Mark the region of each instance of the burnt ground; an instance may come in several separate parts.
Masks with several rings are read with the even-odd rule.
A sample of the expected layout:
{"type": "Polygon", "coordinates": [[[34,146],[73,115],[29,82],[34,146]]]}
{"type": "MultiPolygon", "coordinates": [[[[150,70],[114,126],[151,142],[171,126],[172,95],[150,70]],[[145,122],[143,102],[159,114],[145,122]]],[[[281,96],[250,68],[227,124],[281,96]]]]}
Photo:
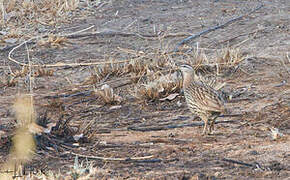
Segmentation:
{"type": "MultiPolygon", "coordinates": [[[[171,52],[178,43],[189,35],[197,33],[245,13],[258,6],[259,2],[253,1],[193,1],[169,0],[143,1],[139,0],[129,1],[106,1],[102,6],[80,8],[71,16],[69,21],[55,28],[43,27],[44,31],[56,34],[66,34],[75,32],[94,25],[94,27],[86,32],[104,32],[99,35],[68,37],[66,44],[59,47],[43,47],[33,43],[28,45],[32,64],[55,64],[53,76],[34,77],[33,89],[39,124],[58,123],[50,134],[36,135],[37,149],[35,156],[26,166],[28,170],[46,172],[50,170],[56,173],[60,171],[64,174],[70,171],[74,163],[75,156],[72,152],[80,155],[113,158],[153,157],[142,160],[128,160],[114,161],[89,158],[95,170],[91,178],[109,178],[124,179],[131,178],[150,179],[154,178],[167,179],[207,178],[212,179],[252,179],[256,178],[271,179],[287,179],[290,175],[290,121],[290,92],[289,79],[290,75],[289,48],[289,7],[285,1],[263,1],[264,7],[234,23],[204,35],[188,43],[182,50],[185,55],[193,47],[203,48],[209,57],[214,57],[217,50],[228,46],[240,48],[248,57],[239,66],[239,70],[228,76],[223,76],[228,91],[242,93],[226,104],[233,114],[240,114],[234,117],[225,117],[217,119],[226,122],[217,124],[213,135],[201,136],[202,126],[193,126],[191,122],[200,122],[187,108],[182,94],[171,101],[139,101],[131,94],[136,84],[126,82],[127,75],[109,76],[96,84],[84,83],[93,71],[93,66],[57,66],[62,64],[79,63],[93,63],[114,60],[126,60],[140,56],[140,52],[151,54],[153,60],[158,60],[158,56],[171,52]],[[106,105],[98,98],[87,92],[99,87],[102,82],[108,83],[123,100],[120,104],[106,105]],[[284,136],[272,139],[270,128],[277,128],[284,136]],[[71,136],[82,133],[84,137],[76,143],[71,136]],[[181,125],[184,127],[174,127],[170,125],[181,125]]],[[[16,86],[1,86],[0,130],[9,135],[1,136],[0,163],[4,162],[9,152],[15,121],[11,108],[16,94],[27,93],[29,89],[24,77],[19,77],[16,86]]],[[[10,50],[1,53],[1,77],[8,75],[8,64],[13,71],[21,69],[20,65],[6,59],[10,50]]],[[[21,47],[13,52],[13,58],[22,63],[27,63],[27,55],[25,47],[21,47]]],[[[174,61],[182,62],[184,56],[168,56],[174,61]]],[[[79,160],[86,159],[79,156],[79,160]]]]}

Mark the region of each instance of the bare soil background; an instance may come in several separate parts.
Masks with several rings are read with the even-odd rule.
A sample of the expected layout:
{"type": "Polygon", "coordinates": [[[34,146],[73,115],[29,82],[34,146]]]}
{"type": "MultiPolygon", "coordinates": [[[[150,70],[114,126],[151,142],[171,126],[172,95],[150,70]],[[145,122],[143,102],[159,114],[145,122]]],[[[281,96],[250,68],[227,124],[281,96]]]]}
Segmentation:
{"type": "MultiPolygon", "coordinates": [[[[86,161],[86,155],[93,168],[88,179],[114,178],[119,179],[245,179],[286,179],[290,177],[290,87],[289,83],[290,71],[289,49],[290,45],[289,26],[289,14],[290,8],[286,1],[238,1],[228,0],[224,1],[152,0],[134,0],[112,1],[80,3],[79,7],[69,15],[65,21],[52,26],[38,24],[31,28],[30,37],[34,37],[49,33],[56,36],[73,33],[91,27],[84,36],[73,35],[61,40],[55,38],[48,42],[47,37],[40,38],[44,43],[33,41],[27,45],[31,63],[36,65],[49,64],[55,65],[46,69],[53,71],[53,76],[40,76],[33,79],[33,89],[39,124],[45,127],[50,123],[56,123],[49,134],[35,135],[37,150],[33,159],[25,166],[27,171],[47,173],[53,171],[56,175],[60,171],[63,176],[70,176],[77,153],[80,161],[86,161]],[[213,135],[201,136],[202,126],[194,126],[192,122],[200,122],[188,110],[182,94],[172,100],[142,101],[133,96],[136,85],[127,79],[127,75],[109,75],[96,82],[91,83],[90,78],[95,71],[94,65],[72,66],[68,64],[95,63],[109,61],[122,61],[140,57],[147,54],[154,61],[158,61],[162,55],[177,63],[185,61],[186,57],[197,46],[205,51],[208,57],[215,57],[217,51],[228,46],[239,48],[248,58],[241,62],[237,72],[223,76],[223,81],[227,83],[225,89],[230,92],[242,92],[238,97],[234,97],[227,105],[233,114],[241,114],[234,117],[222,117],[218,119],[226,122],[217,124],[213,135]],[[182,39],[246,13],[263,2],[264,6],[255,12],[223,28],[218,29],[191,41],[179,49],[183,55],[168,55],[182,39]],[[106,104],[92,93],[95,88],[99,89],[103,83],[109,84],[122,99],[122,103],[106,104]],[[273,140],[271,129],[276,128],[284,135],[273,140]],[[80,134],[84,136],[77,141],[72,137],[80,134]],[[126,159],[102,159],[97,157],[126,159]],[[134,157],[145,157],[134,161],[134,157]]],[[[14,86],[3,82],[11,76],[10,70],[21,71],[21,63],[28,63],[27,50],[24,45],[15,50],[11,56],[19,63],[13,62],[7,58],[14,45],[1,41],[2,48],[0,56],[1,80],[0,126],[1,136],[0,163],[4,163],[8,156],[15,125],[15,118],[11,109],[16,94],[29,93],[29,82],[26,76],[18,78],[14,86]]]]}

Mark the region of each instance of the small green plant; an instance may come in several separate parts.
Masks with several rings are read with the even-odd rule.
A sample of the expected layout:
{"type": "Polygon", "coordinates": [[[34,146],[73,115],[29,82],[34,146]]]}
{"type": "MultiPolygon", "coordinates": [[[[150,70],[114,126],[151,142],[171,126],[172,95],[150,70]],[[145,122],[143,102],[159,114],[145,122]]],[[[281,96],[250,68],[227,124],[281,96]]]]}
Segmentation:
{"type": "Polygon", "coordinates": [[[81,161],[79,164],[78,156],[75,156],[75,158],[73,168],[70,173],[70,176],[75,180],[76,180],[81,177],[85,175],[90,173],[93,168],[92,162],[91,164],[86,158],[85,164],[84,161],[81,161]]]}

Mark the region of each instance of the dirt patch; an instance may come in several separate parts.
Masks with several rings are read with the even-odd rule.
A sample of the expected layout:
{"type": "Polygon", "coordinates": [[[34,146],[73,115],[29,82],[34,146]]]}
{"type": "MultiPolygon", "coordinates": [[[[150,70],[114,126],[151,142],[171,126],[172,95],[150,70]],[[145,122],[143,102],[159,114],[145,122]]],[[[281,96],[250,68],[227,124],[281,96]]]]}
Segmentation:
{"type": "MultiPolygon", "coordinates": [[[[257,11],[223,28],[218,29],[191,41],[181,47],[179,52],[172,52],[177,44],[187,37],[246,13],[258,6],[260,2],[250,1],[181,1],[177,0],[163,1],[102,1],[98,4],[83,3],[76,8],[63,24],[56,23],[55,27],[42,25],[42,31],[30,31],[35,37],[46,31],[53,35],[32,40],[25,45],[14,50],[11,56],[17,62],[13,62],[6,57],[15,45],[4,41],[1,55],[0,114],[1,149],[0,154],[2,163],[7,159],[15,126],[15,118],[11,108],[17,94],[29,93],[31,85],[27,70],[22,69],[23,64],[46,65],[33,67],[32,71],[38,73],[33,79],[32,87],[39,124],[45,127],[53,123],[50,133],[35,135],[37,150],[33,159],[25,167],[28,172],[41,172],[48,175],[50,171],[56,176],[60,170],[63,175],[73,177],[72,173],[85,175],[89,172],[74,169],[75,157],[79,154],[78,161],[86,162],[86,155],[90,164],[89,173],[90,178],[150,179],[155,178],[184,179],[241,179],[246,178],[285,179],[290,176],[290,145],[289,141],[290,125],[290,102],[289,79],[290,75],[289,44],[289,9],[286,5],[286,1],[263,1],[264,6],[257,11]],[[172,89],[161,97],[176,93],[180,94],[171,100],[140,100],[133,95],[137,87],[160,76],[155,74],[148,76],[157,69],[164,74],[168,74],[169,65],[185,62],[194,61],[194,52],[197,48],[208,56],[209,68],[216,69],[216,58],[224,47],[239,48],[246,58],[228,72],[221,72],[221,80],[227,83],[223,90],[233,96],[227,105],[234,116],[220,117],[213,135],[204,137],[200,135],[202,128],[200,121],[188,110],[180,89],[172,89]],[[105,83],[113,88],[113,93],[121,97],[123,101],[115,101],[110,104],[105,104],[101,97],[95,95],[95,89],[100,90],[105,83]],[[110,71],[100,78],[96,78],[96,68],[104,68],[104,62],[122,62],[117,68],[131,67],[130,73],[119,73],[119,71],[110,71]],[[148,62],[155,65],[138,74],[131,68],[132,60],[145,63],[138,66],[140,70],[148,62]],[[274,127],[284,136],[273,139],[274,127]],[[82,137],[76,141],[75,135],[82,137]]],[[[172,68],[172,73],[179,73],[172,68]]]]}

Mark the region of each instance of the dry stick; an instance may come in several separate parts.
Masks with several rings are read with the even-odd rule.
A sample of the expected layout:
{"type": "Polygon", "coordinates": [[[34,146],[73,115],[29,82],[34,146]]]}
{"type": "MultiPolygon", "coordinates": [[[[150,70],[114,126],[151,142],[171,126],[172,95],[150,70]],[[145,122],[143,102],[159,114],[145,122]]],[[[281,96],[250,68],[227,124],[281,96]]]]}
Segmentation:
{"type": "Polygon", "coordinates": [[[67,37],[75,35],[85,31],[87,31],[93,28],[94,27],[96,26],[93,25],[89,27],[75,32],[61,35],[59,36],[66,37],[67,37]]]}
{"type": "Polygon", "coordinates": [[[237,164],[245,166],[254,168],[264,170],[262,171],[267,170],[272,170],[268,168],[264,168],[258,163],[251,164],[242,162],[240,161],[233,160],[231,159],[223,158],[222,161],[225,161],[230,163],[237,164]]]}
{"type": "Polygon", "coordinates": [[[143,35],[135,33],[128,33],[120,31],[113,30],[109,29],[104,29],[106,30],[96,32],[80,34],[74,35],[69,35],[64,37],[71,38],[78,38],[82,37],[97,36],[125,36],[123,37],[135,36],[139,37],[143,39],[147,39],[149,37],[156,37],[156,35],[143,35]]]}
{"type": "MultiPolygon", "coordinates": [[[[25,44],[26,49],[27,53],[28,62],[29,66],[29,92],[32,96],[33,93],[32,80],[32,72],[31,61],[29,51],[27,44],[25,44]]],[[[34,97],[31,96],[31,100],[33,100],[32,98],[34,97]]],[[[32,102],[34,101],[30,101],[32,102]]],[[[10,69],[11,71],[11,68],[10,69]]]]}
{"type": "MultiPolygon", "coordinates": [[[[218,42],[217,44],[219,44],[231,41],[237,38],[244,36],[255,34],[260,31],[262,30],[256,30],[249,33],[246,33],[240,34],[236,36],[229,38],[229,39],[218,42]]],[[[233,46],[236,47],[237,47],[244,43],[244,42],[250,40],[248,39],[245,40],[236,45],[233,46]]]]}
{"type": "MultiPolygon", "coordinates": [[[[109,158],[97,156],[89,156],[76,153],[72,152],[69,153],[77,156],[80,157],[82,157],[90,159],[95,159],[107,161],[139,161],[151,159],[154,156],[150,155],[152,156],[136,157],[118,158],[109,158]]],[[[154,159],[157,160],[161,161],[161,159],[154,159]]]]}
{"type": "Polygon", "coordinates": [[[150,40],[154,40],[159,37],[160,38],[176,37],[192,35],[189,33],[169,33],[162,36],[156,35],[146,34],[132,33],[128,33],[120,31],[113,30],[107,29],[106,29],[102,31],[87,33],[75,35],[67,36],[65,37],[70,38],[78,38],[94,36],[121,36],[125,37],[134,36],[139,37],[142,39],[150,40]]]}
{"type": "Polygon", "coordinates": [[[228,21],[220,25],[212,27],[201,32],[199,32],[199,33],[188,37],[184,39],[179,43],[177,45],[174,50],[174,52],[178,52],[179,51],[179,47],[184,44],[188,43],[189,41],[197,38],[201,36],[202,35],[208,34],[208,33],[216,30],[222,28],[226,27],[226,26],[231,24],[236,21],[240,20],[245,17],[258,10],[264,6],[264,4],[261,4],[249,12],[245,14],[239,16],[235,18],[231,19],[228,21]]]}
{"type": "Polygon", "coordinates": [[[254,167],[253,164],[244,163],[244,162],[234,160],[230,159],[223,158],[222,161],[224,161],[232,163],[246,166],[250,167],[254,167]]]}

